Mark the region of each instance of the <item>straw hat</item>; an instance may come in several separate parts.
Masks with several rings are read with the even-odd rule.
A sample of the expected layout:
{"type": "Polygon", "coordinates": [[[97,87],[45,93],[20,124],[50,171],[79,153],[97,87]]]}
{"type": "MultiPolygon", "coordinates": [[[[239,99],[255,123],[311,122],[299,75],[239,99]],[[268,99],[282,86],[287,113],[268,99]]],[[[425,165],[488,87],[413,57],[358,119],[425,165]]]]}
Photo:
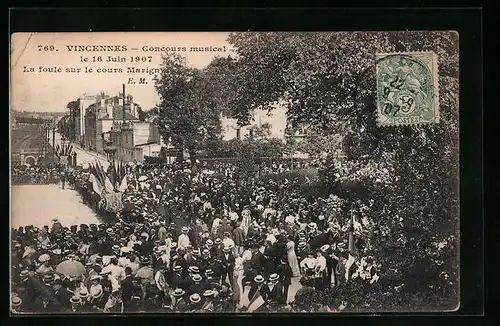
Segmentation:
{"type": "Polygon", "coordinates": [[[209,289],[205,291],[204,290],[203,296],[205,297],[209,297],[214,295],[214,291],[209,289]]]}
{"type": "Polygon", "coordinates": [[[25,278],[29,277],[29,271],[27,270],[22,270],[20,273],[20,277],[24,279],[25,278]]]}
{"type": "Polygon", "coordinates": [[[95,299],[102,297],[103,291],[102,287],[98,286],[94,287],[92,287],[90,292],[90,296],[95,299]]]}
{"type": "Polygon", "coordinates": [[[263,283],[265,280],[263,276],[261,275],[257,275],[254,279],[255,282],[258,283],[263,283]]]}
{"type": "Polygon", "coordinates": [[[81,303],[81,299],[80,297],[75,295],[74,297],[73,295],[70,299],[70,302],[73,304],[77,304],[81,303]]]}
{"type": "Polygon", "coordinates": [[[196,266],[190,266],[189,268],[188,266],[188,271],[192,273],[197,274],[199,273],[199,268],[196,266]]]}
{"type": "Polygon", "coordinates": [[[22,299],[19,296],[15,295],[17,296],[12,296],[11,300],[11,304],[13,308],[15,308],[19,307],[22,303],[22,299]]]}
{"type": "Polygon", "coordinates": [[[43,263],[48,261],[50,260],[50,256],[47,254],[43,254],[38,258],[39,262],[43,263]]]}
{"type": "Polygon", "coordinates": [[[269,278],[269,281],[273,282],[279,280],[279,278],[280,278],[278,274],[274,273],[275,274],[271,274],[269,278]]]}
{"type": "Polygon", "coordinates": [[[79,297],[85,299],[89,296],[89,294],[87,290],[85,289],[81,289],[78,293],[79,297]]]}
{"type": "Polygon", "coordinates": [[[90,280],[92,281],[96,280],[100,280],[102,278],[98,275],[93,275],[90,280]]]}
{"type": "Polygon", "coordinates": [[[185,293],[186,292],[182,289],[178,288],[174,290],[173,295],[175,297],[180,297],[184,295],[185,293]]]}
{"type": "Polygon", "coordinates": [[[200,302],[201,300],[201,298],[199,294],[197,293],[193,293],[189,298],[190,302],[195,304],[200,302]]]}

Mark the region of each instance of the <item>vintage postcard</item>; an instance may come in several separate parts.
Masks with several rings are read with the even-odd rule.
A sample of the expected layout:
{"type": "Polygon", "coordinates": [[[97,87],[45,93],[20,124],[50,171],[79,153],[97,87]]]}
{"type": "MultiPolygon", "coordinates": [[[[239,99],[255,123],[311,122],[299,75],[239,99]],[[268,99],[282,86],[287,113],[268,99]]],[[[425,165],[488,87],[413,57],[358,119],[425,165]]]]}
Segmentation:
{"type": "Polygon", "coordinates": [[[459,130],[458,33],[451,31],[386,31],[382,32],[204,32],[18,33],[11,35],[10,61],[11,243],[11,314],[241,313],[377,312],[453,311],[459,308],[459,130]]]}

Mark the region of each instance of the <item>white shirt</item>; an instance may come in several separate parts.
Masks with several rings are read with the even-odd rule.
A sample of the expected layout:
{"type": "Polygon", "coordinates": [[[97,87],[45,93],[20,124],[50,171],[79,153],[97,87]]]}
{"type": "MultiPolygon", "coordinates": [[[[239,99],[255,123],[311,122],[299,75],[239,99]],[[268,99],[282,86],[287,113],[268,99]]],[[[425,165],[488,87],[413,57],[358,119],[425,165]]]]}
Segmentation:
{"type": "Polygon", "coordinates": [[[239,218],[238,214],[235,212],[230,212],[229,214],[229,218],[232,220],[238,220],[239,218]]]}
{"type": "Polygon", "coordinates": [[[242,255],[243,262],[250,261],[252,257],[252,252],[249,250],[245,250],[242,255]]]}
{"type": "Polygon", "coordinates": [[[190,245],[190,241],[188,236],[186,235],[188,234],[183,234],[179,235],[177,243],[178,247],[183,248],[185,248],[189,246],[190,245]]]}
{"type": "Polygon", "coordinates": [[[230,238],[226,238],[222,240],[222,242],[224,246],[224,247],[229,248],[231,249],[235,247],[235,245],[234,241],[230,238]]]}
{"type": "Polygon", "coordinates": [[[212,206],[210,202],[208,201],[203,204],[203,209],[206,210],[211,210],[212,208],[212,206]]]}
{"type": "Polygon", "coordinates": [[[296,220],[296,217],[292,215],[288,215],[287,217],[286,215],[285,221],[286,223],[291,224],[295,224],[296,220]]]}
{"type": "Polygon", "coordinates": [[[212,228],[211,229],[212,233],[214,233],[216,231],[220,224],[222,220],[219,218],[215,218],[212,224],[212,228]]]}
{"type": "Polygon", "coordinates": [[[130,260],[128,258],[124,257],[120,257],[118,260],[118,265],[122,267],[127,267],[130,262],[130,260]]]}
{"type": "Polygon", "coordinates": [[[270,241],[272,246],[276,241],[276,239],[273,233],[271,233],[267,235],[266,240],[266,241],[270,241]]]}
{"type": "Polygon", "coordinates": [[[317,262],[316,258],[312,257],[306,257],[301,261],[300,266],[302,268],[311,269],[316,268],[316,264],[317,262]]]}
{"type": "Polygon", "coordinates": [[[326,268],[326,258],[324,256],[320,256],[316,258],[316,266],[315,268],[317,272],[321,272],[325,270],[326,268]]]}
{"type": "Polygon", "coordinates": [[[273,209],[269,207],[267,208],[265,208],[263,212],[263,216],[264,218],[268,218],[268,214],[270,214],[272,216],[276,214],[276,210],[273,209]]]}

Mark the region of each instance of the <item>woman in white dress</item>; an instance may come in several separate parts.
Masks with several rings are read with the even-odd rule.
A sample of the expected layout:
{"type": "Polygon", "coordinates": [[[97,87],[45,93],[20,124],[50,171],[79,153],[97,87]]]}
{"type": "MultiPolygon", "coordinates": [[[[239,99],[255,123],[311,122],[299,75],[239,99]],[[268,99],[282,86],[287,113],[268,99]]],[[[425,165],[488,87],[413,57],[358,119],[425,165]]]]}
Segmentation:
{"type": "Polygon", "coordinates": [[[300,275],[300,268],[297,257],[295,251],[295,244],[290,235],[288,238],[287,247],[287,251],[288,263],[292,270],[292,273],[293,277],[301,276],[300,275]]]}

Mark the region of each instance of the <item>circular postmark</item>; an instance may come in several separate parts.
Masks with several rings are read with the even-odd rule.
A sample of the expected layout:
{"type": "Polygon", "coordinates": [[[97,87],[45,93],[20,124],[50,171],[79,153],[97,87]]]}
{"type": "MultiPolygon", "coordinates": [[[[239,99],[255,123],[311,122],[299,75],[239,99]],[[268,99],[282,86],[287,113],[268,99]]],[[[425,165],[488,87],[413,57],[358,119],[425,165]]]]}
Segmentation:
{"type": "Polygon", "coordinates": [[[402,122],[406,121],[417,122],[431,120],[434,116],[434,84],[433,75],[427,64],[420,59],[410,55],[404,54],[394,54],[383,57],[377,61],[377,103],[379,114],[387,120],[396,122],[400,121],[402,122]]]}

